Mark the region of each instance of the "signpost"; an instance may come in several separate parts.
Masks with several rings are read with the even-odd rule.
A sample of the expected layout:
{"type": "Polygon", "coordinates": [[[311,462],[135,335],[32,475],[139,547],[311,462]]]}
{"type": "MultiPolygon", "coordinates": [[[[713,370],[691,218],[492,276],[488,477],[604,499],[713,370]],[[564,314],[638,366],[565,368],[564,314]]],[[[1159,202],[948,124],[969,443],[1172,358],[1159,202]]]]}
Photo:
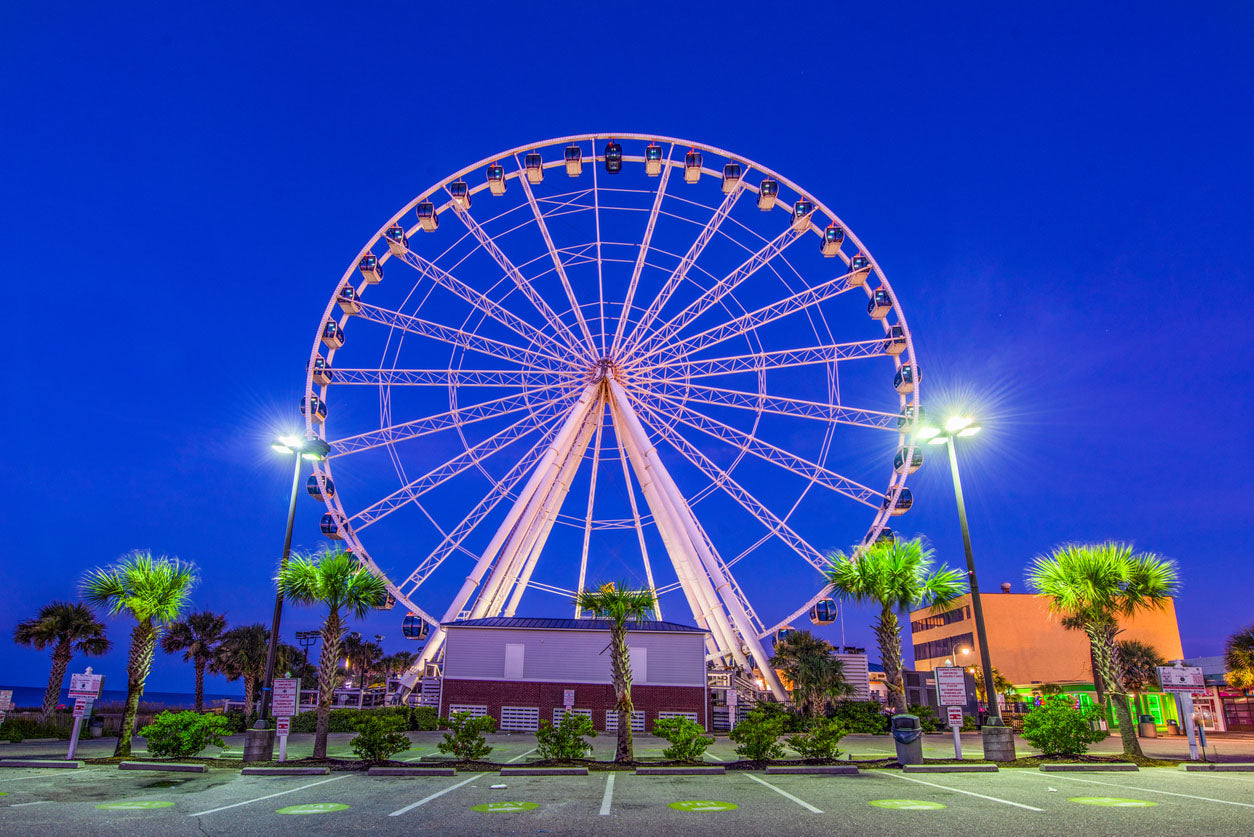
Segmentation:
{"type": "Polygon", "coordinates": [[[2,725],[7,712],[11,709],[12,701],[12,690],[0,690],[0,725],[2,725]]]}
{"type": "Polygon", "coordinates": [[[1173,666],[1158,666],[1157,671],[1160,684],[1164,692],[1174,693],[1186,728],[1190,752],[1190,759],[1195,760],[1199,758],[1196,727],[1194,721],[1193,692],[1205,692],[1205,680],[1201,667],[1185,667],[1179,659],[1173,666]]]}
{"type": "Polygon", "coordinates": [[[960,734],[960,730],[963,724],[963,712],[961,706],[949,706],[947,709],[947,718],[948,724],[951,728],[954,740],[955,756],[958,759],[962,759],[962,754],[960,734]]]}
{"type": "Polygon", "coordinates": [[[967,706],[966,677],[963,667],[935,667],[936,685],[939,705],[947,708],[948,723],[952,730],[956,758],[962,759],[960,735],[959,731],[963,723],[963,707],[967,706]]]}
{"type": "Polygon", "coordinates": [[[89,715],[95,699],[100,695],[103,684],[104,676],[91,673],[93,669],[89,666],[83,674],[71,674],[69,696],[75,699],[72,732],[66,759],[73,760],[75,755],[84,716],[89,715]]]}
{"type": "Polygon", "coordinates": [[[283,763],[286,759],[287,738],[290,733],[291,717],[298,713],[300,698],[300,680],[296,678],[275,678],[273,682],[271,702],[271,711],[276,720],[277,727],[276,732],[279,738],[279,761],[283,763]]]}
{"type": "Polygon", "coordinates": [[[564,707],[568,712],[573,708],[575,701],[575,689],[565,689],[563,692],[563,703],[564,707]]]}

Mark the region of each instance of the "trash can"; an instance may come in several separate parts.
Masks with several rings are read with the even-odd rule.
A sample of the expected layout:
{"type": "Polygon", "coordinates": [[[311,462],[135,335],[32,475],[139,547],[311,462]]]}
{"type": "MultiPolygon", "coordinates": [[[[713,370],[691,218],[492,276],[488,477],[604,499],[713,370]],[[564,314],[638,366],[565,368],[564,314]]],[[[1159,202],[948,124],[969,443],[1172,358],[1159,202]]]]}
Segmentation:
{"type": "Polygon", "coordinates": [[[1166,722],[1166,734],[1172,736],[1177,736],[1181,734],[1177,722],[1173,719],[1171,719],[1166,722]]]}
{"type": "Polygon", "coordinates": [[[1158,734],[1156,725],[1152,715],[1144,714],[1139,716],[1138,733],[1140,737],[1149,738],[1156,738],[1158,734]]]}
{"type": "Polygon", "coordinates": [[[103,736],[104,724],[102,719],[93,718],[88,725],[88,731],[91,738],[99,738],[103,736]]]}
{"type": "Polygon", "coordinates": [[[891,716],[890,729],[895,743],[897,762],[902,765],[923,763],[922,746],[922,729],[918,716],[909,714],[900,714],[891,716]]]}

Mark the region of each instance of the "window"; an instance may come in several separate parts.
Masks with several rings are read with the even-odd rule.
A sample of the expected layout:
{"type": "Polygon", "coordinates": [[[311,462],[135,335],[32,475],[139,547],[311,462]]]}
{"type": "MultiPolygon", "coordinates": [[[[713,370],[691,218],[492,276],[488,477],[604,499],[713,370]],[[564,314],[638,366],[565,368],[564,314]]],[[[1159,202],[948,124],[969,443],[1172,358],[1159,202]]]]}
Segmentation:
{"type": "MultiPolygon", "coordinates": [[[[568,711],[563,707],[555,707],[553,710],[553,725],[559,725],[568,711]]],[[[586,709],[574,708],[569,711],[573,714],[586,716],[591,722],[592,716],[592,709],[586,709]]]]}
{"type": "Polygon", "coordinates": [[[524,707],[502,706],[500,730],[514,730],[534,732],[538,730],[539,722],[539,707],[524,707]]]}
{"type": "Polygon", "coordinates": [[[658,711],[658,720],[675,717],[682,717],[687,718],[695,723],[698,722],[698,714],[695,712],[671,711],[658,711]]]}
{"type": "Polygon", "coordinates": [[[912,631],[916,632],[944,626],[952,623],[969,619],[971,615],[969,606],[963,606],[958,608],[938,614],[931,615],[911,622],[912,631]]]}
{"type": "Polygon", "coordinates": [[[508,680],[522,680],[525,644],[520,643],[507,643],[505,647],[504,678],[508,680]]]}
{"type": "MultiPolygon", "coordinates": [[[[955,650],[963,647],[974,648],[974,637],[972,633],[966,633],[960,635],[914,644],[914,655],[916,662],[922,660],[951,657],[955,650]]],[[[959,657],[963,656],[959,650],[959,657]]]]}
{"type": "Polygon", "coordinates": [[[487,707],[483,705],[474,705],[450,704],[448,710],[450,715],[454,713],[462,712],[469,713],[472,717],[477,718],[486,716],[487,712],[487,707]]]}
{"type": "MultiPolygon", "coordinates": [[[[645,712],[642,710],[637,710],[632,712],[632,720],[631,724],[633,732],[638,732],[643,733],[645,730],[645,712]]],[[[617,732],[618,726],[618,716],[616,710],[606,710],[606,719],[605,728],[606,732],[617,732]]]]}

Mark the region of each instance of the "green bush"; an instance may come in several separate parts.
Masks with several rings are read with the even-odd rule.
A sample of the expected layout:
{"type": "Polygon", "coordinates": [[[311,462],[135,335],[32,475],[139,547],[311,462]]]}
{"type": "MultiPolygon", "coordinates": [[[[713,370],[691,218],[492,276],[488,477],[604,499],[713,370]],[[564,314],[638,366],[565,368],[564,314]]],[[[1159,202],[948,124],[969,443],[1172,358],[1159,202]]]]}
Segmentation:
{"type": "Polygon", "coordinates": [[[752,711],[760,712],[766,717],[778,717],[783,720],[783,733],[793,733],[805,731],[811,719],[791,707],[782,704],[762,702],[755,705],[752,711]]]}
{"type": "Polygon", "coordinates": [[[584,738],[597,736],[590,717],[572,712],[567,712],[557,726],[547,721],[541,721],[536,736],[538,744],[537,748],[540,759],[551,759],[566,760],[583,758],[591,753],[592,747],[584,738]]]}
{"type": "Polygon", "coordinates": [[[398,716],[372,715],[359,719],[357,726],[358,734],[349,744],[359,758],[374,763],[386,761],[396,754],[410,749],[411,741],[404,731],[405,723],[404,719],[398,716]]]}
{"type": "Polygon", "coordinates": [[[1044,698],[1041,706],[1034,708],[1024,716],[1022,737],[1032,745],[1046,754],[1078,755],[1087,751],[1089,744],[1102,740],[1108,735],[1107,731],[1095,727],[1095,723],[1101,715],[1095,707],[1075,708],[1070,697],[1059,695],[1044,698]]]}
{"type": "Polygon", "coordinates": [[[842,722],[832,719],[816,719],[807,731],[787,738],[789,746],[804,758],[811,759],[836,759],[842,752],[837,746],[846,733],[842,722]]]}
{"type": "Polygon", "coordinates": [[[51,720],[46,723],[40,723],[32,718],[14,717],[10,714],[0,725],[0,740],[7,740],[13,742],[19,742],[28,738],[52,738],[69,739],[72,729],[72,719],[63,716],[53,715],[51,720]]]}
{"type": "Polygon", "coordinates": [[[248,727],[248,718],[243,712],[235,711],[229,711],[219,715],[227,721],[229,732],[228,734],[242,734],[248,727]]]}
{"type": "Polygon", "coordinates": [[[907,714],[915,715],[919,718],[921,728],[924,733],[934,733],[941,729],[941,725],[938,719],[934,708],[930,706],[917,704],[915,705],[909,705],[906,710],[907,714]]]}
{"type": "Polygon", "coordinates": [[[671,745],[663,751],[664,759],[689,762],[702,762],[704,753],[708,746],[714,742],[713,738],[704,736],[702,727],[687,717],[680,716],[655,720],[652,733],[665,739],[671,745]]]}
{"type": "Polygon", "coordinates": [[[841,721],[849,734],[872,734],[887,733],[889,729],[889,720],[882,705],[877,701],[843,701],[838,703],[827,713],[827,717],[841,721]]]}
{"type": "MultiPolygon", "coordinates": [[[[330,710],[328,731],[334,733],[357,732],[357,725],[362,718],[370,717],[396,718],[401,719],[403,730],[436,730],[439,722],[438,715],[434,707],[419,707],[398,706],[361,709],[336,708],[330,710]]],[[[292,720],[292,732],[311,733],[316,731],[316,709],[295,715],[292,720]]]]}
{"type": "Polygon", "coordinates": [[[161,758],[183,758],[197,755],[209,745],[221,747],[225,744],[222,736],[231,734],[228,720],[217,714],[202,714],[192,711],[171,712],[167,711],[157,715],[150,724],[140,729],[138,734],[145,739],[149,754],[161,758]]]}
{"type": "Polygon", "coordinates": [[[778,713],[764,712],[758,707],[744,716],[730,733],[731,740],[741,745],[735,749],[737,753],[747,759],[754,761],[764,761],[782,758],[783,746],[777,742],[783,733],[786,723],[786,717],[778,713]]]}
{"type": "Polygon", "coordinates": [[[454,755],[458,760],[467,761],[485,758],[494,749],[486,743],[485,734],[496,730],[496,721],[490,716],[475,718],[467,712],[455,712],[440,722],[449,730],[437,747],[441,752],[454,755]]]}

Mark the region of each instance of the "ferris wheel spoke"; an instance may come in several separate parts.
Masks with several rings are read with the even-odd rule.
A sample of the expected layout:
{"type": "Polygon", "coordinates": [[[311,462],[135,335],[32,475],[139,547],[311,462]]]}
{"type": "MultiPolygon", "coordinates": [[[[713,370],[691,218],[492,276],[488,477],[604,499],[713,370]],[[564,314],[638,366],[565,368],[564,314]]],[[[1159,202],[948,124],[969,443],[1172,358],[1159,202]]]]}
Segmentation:
{"type": "MultiPolygon", "coordinates": [[[[648,585],[650,589],[655,589],[655,584],[643,530],[643,526],[630,473],[626,451],[620,434],[616,430],[615,438],[623,473],[625,488],[629,501],[632,517],[640,548],[648,585]]],[[[660,591],[654,598],[654,610],[656,619],[661,622],[660,591]]]]}
{"type": "Polygon", "coordinates": [[[633,356],[635,346],[684,280],[697,259],[716,234],[723,221],[727,218],[744,189],[741,181],[724,198],[719,207],[698,235],[687,252],[639,321],[634,325],[625,342],[627,347],[626,356],[633,356]]]}
{"type": "Polygon", "coordinates": [[[332,384],[339,386],[366,385],[433,387],[521,387],[548,386],[574,380],[579,373],[572,371],[549,371],[428,369],[380,368],[372,369],[327,367],[326,372],[332,384]]]}
{"type": "Polygon", "coordinates": [[[401,259],[423,276],[451,292],[485,314],[508,328],[534,345],[543,346],[549,343],[549,338],[533,325],[464,283],[411,250],[406,250],[401,259]]]}
{"type": "Polygon", "coordinates": [[[814,347],[768,351],[702,360],[673,360],[659,362],[651,366],[638,367],[633,373],[660,372],[659,380],[696,378],[751,371],[767,371],[807,365],[822,364],[854,359],[880,357],[888,355],[884,350],[886,341],[882,339],[875,339],[814,347]]]}
{"type": "Polygon", "coordinates": [[[641,273],[644,267],[664,195],[672,169],[670,162],[674,149],[674,142],[668,148],[666,160],[662,167],[658,187],[631,277],[629,281],[622,309],[611,345],[611,355],[618,350],[631,309],[641,273]]]}
{"type": "MultiPolygon", "coordinates": [[[[576,351],[581,342],[561,320],[529,280],[525,277],[487,233],[466,210],[454,201],[452,205],[456,215],[479,242],[482,247],[544,318],[549,325],[566,343],[566,347],[572,351],[576,351]]],[[[589,349],[595,350],[590,344],[589,349]]]]}
{"type": "Polygon", "coordinates": [[[380,323],[419,336],[425,337],[467,350],[550,372],[562,371],[551,364],[556,363],[566,366],[565,362],[545,352],[534,351],[442,325],[414,316],[368,304],[363,302],[355,316],[365,320],[380,323]]]}
{"type": "Polygon", "coordinates": [[[689,337],[676,344],[662,344],[639,356],[643,358],[653,355],[665,348],[683,354],[691,354],[823,302],[858,286],[849,282],[853,274],[846,274],[806,289],[770,305],[765,306],[689,337]]]}
{"type": "Polygon", "coordinates": [[[899,432],[899,414],[805,400],[689,383],[678,384],[663,380],[656,382],[655,389],[662,395],[710,405],[730,407],[755,412],[763,411],[791,417],[899,432]]]}
{"type": "Polygon", "coordinates": [[[587,343],[592,346],[593,339],[558,251],[555,245],[541,210],[531,188],[523,166],[517,155],[513,155],[521,173],[517,179],[527,199],[535,219],[535,222],[541,233],[572,310],[575,314],[577,321],[587,343]]]}
{"type": "Polygon", "coordinates": [[[827,567],[828,563],[822,554],[799,535],[786,523],[755,498],[729,474],[706,456],[695,446],[665,422],[665,417],[658,414],[648,405],[638,401],[643,411],[653,417],[652,427],[673,447],[768,529],[768,533],[777,537],[808,563],[821,571],[827,567]]]}
{"type": "Polygon", "coordinates": [[[706,290],[676,315],[640,340],[633,352],[646,356],[656,349],[664,346],[694,320],[721,300],[794,242],[802,235],[802,231],[790,226],[752,255],[733,271],[706,290]]]}
{"type": "Polygon", "coordinates": [[[535,414],[524,417],[436,467],[350,517],[348,522],[353,531],[359,532],[425,494],[453,477],[482,462],[519,439],[538,429],[542,429],[559,418],[561,399],[553,399],[541,405],[535,414]]]}
{"type": "MultiPolygon", "coordinates": [[[[598,401],[596,408],[597,421],[593,446],[593,460],[590,475],[588,500],[587,502],[577,590],[581,595],[585,588],[587,564],[593,521],[594,504],[600,460],[605,413],[604,398],[598,401]]],[[[575,606],[575,619],[580,618],[581,606],[577,600],[575,606]]]]}
{"type": "Polygon", "coordinates": [[[669,396],[657,394],[667,405],[668,416],[723,442],[735,445],[739,449],[813,482],[877,510],[881,507],[885,495],[806,459],[748,434],[687,407],[681,401],[669,396]]]}
{"type": "MultiPolygon", "coordinates": [[[[540,393],[532,392],[504,397],[389,426],[383,428],[330,441],[331,459],[384,445],[389,445],[449,429],[527,410],[534,412],[536,399],[540,393]]],[[[576,392],[575,388],[549,387],[563,392],[559,399],[569,398],[576,392]]]]}

